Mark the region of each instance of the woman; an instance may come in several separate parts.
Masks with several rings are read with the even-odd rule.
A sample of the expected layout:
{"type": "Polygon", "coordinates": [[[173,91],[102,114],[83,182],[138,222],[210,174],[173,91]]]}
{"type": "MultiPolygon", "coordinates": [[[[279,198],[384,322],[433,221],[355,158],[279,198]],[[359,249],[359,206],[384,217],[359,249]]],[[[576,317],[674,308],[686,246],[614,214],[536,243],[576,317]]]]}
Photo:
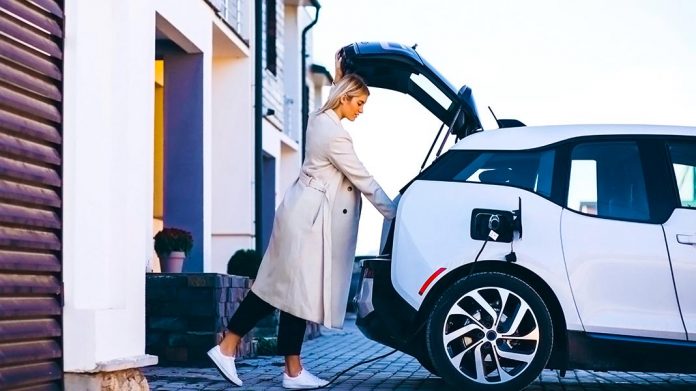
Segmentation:
{"type": "Polygon", "coordinates": [[[276,308],[281,311],[278,340],[278,354],[286,356],[282,387],[294,389],[321,387],[328,383],[303,369],[300,359],[300,352],[307,320],[332,328],[341,328],[343,324],[355,250],[361,205],[361,192],[388,220],[396,216],[396,206],[367,171],[355,154],[351,137],[341,124],[343,118],[353,121],[362,113],[369,94],[367,86],[359,76],[350,74],[343,77],[340,72],[340,58],[337,58],[337,81],[323,107],[310,118],[306,134],[306,157],[297,180],[288,190],[276,213],[270,242],[251,290],[229,322],[229,331],[220,344],[211,349],[208,354],[226,379],[240,386],[242,382],[237,375],[233,356],[241,337],[251,330],[258,321],[276,308]]]}

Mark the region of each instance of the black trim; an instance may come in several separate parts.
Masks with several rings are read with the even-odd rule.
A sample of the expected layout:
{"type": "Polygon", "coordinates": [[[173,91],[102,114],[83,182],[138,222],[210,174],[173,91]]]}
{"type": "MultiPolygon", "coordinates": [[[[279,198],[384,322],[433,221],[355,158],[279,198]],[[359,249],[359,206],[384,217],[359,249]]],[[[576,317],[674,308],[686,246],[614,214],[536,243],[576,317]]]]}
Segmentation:
{"type": "Polygon", "coordinates": [[[674,174],[672,168],[668,166],[670,160],[666,146],[663,142],[657,143],[653,141],[645,140],[639,140],[638,143],[640,150],[642,164],[646,185],[646,190],[649,202],[650,216],[650,222],[657,222],[661,224],[667,221],[672,214],[675,208],[680,206],[678,191],[675,187],[676,181],[670,177],[674,178],[674,174]]]}
{"type": "MultiPolygon", "coordinates": [[[[263,191],[263,132],[262,125],[263,115],[262,111],[263,77],[263,66],[262,61],[263,49],[261,44],[256,44],[254,50],[254,169],[255,181],[254,186],[255,204],[255,209],[254,213],[255,219],[255,249],[260,252],[263,247],[263,213],[262,209],[263,191]]],[[[263,31],[262,26],[263,16],[262,1],[256,1],[254,7],[254,35],[256,43],[261,43],[263,38],[263,31]]]]}
{"type": "MultiPolygon", "coordinates": [[[[667,179],[665,176],[674,177],[670,164],[668,152],[660,152],[659,146],[666,148],[665,144],[666,136],[656,135],[601,135],[597,136],[581,136],[534,148],[514,150],[502,149],[450,149],[409,182],[399,191],[402,195],[417,180],[439,181],[481,184],[477,182],[452,181],[453,172],[474,160],[479,153],[497,153],[534,152],[555,149],[556,153],[552,183],[551,197],[517,186],[497,184],[484,184],[488,185],[510,187],[523,190],[547,199],[568,211],[585,216],[602,219],[650,224],[663,224],[668,220],[675,208],[681,207],[678,199],[675,179],[667,179]],[[639,149],[646,186],[650,211],[650,220],[625,219],[587,214],[567,208],[566,204],[570,173],[570,155],[572,148],[579,144],[601,142],[622,142],[629,141],[636,142],[639,149]],[[454,159],[462,157],[468,154],[467,158],[459,162],[454,159]],[[673,183],[670,187],[666,184],[669,180],[673,183]],[[664,188],[671,189],[664,192],[664,188]]],[[[686,136],[670,136],[669,140],[673,142],[695,142],[696,137],[686,136]]]]}
{"type": "MultiPolygon", "coordinates": [[[[301,87],[302,91],[301,114],[302,117],[301,130],[302,163],[304,162],[306,151],[306,130],[309,114],[309,88],[307,84],[307,79],[306,75],[307,71],[307,67],[306,63],[307,59],[307,33],[318,23],[319,13],[321,7],[318,0],[309,0],[314,8],[315,6],[315,15],[313,20],[308,25],[303,28],[301,35],[301,87]]],[[[332,84],[333,81],[329,74],[332,84]]]]}
{"type": "Polygon", "coordinates": [[[334,79],[330,72],[323,66],[316,64],[311,64],[310,67],[310,72],[314,74],[320,74],[324,76],[328,79],[331,84],[333,84],[334,79]]]}
{"type": "Polygon", "coordinates": [[[551,201],[566,209],[565,205],[567,202],[569,186],[571,162],[570,157],[571,146],[568,142],[557,146],[556,151],[556,158],[554,164],[554,170],[552,182],[552,188],[551,201]]]}
{"type": "Polygon", "coordinates": [[[569,369],[609,370],[628,371],[696,373],[696,342],[639,337],[568,331],[569,353],[569,369]]]}
{"type": "Polygon", "coordinates": [[[412,307],[395,291],[391,279],[391,259],[380,258],[362,260],[362,269],[368,268],[373,271],[373,284],[372,303],[375,310],[363,318],[358,317],[356,324],[363,334],[370,339],[416,357],[426,353],[420,349],[419,339],[412,336],[419,330],[416,321],[417,311],[412,307]]]}
{"type": "Polygon", "coordinates": [[[527,126],[524,123],[516,119],[499,119],[501,120],[497,120],[497,125],[498,123],[499,128],[508,128],[523,127],[527,126]]]}

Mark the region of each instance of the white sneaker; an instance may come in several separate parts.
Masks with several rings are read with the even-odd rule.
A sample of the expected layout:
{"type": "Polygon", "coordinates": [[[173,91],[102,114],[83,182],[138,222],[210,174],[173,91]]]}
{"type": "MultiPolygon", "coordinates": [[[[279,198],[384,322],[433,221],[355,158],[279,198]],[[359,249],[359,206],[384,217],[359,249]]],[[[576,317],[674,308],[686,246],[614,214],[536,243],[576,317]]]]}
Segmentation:
{"type": "Polygon", "coordinates": [[[283,380],[282,384],[283,388],[290,389],[309,389],[322,387],[326,386],[329,382],[325,380],[319,378],[312,374],[308,370],[302,369],[299,374],[295,377],[290,377],[287,373],[283,373],[283,380]]]}
{"type": "Polygon", "coordinates": [[[207,353],[222,376],[227,380],[233,383],[238,386],[242,386],[243,383],[241,379],[238,377],[235,365],[235,357],[225,356],[221,351],[219,345],[217,345],[211,349],[207,353]]]}

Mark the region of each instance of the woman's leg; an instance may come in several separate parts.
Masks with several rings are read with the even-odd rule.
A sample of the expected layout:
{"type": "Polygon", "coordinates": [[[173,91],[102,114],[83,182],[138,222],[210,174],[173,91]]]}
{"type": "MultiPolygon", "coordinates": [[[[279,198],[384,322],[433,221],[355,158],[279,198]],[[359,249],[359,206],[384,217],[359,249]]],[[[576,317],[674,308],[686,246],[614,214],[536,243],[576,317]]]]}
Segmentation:
{"type": "Polygon", "coordinates": [[[247,295],[240,304],[239,308],[235,312],[230,319],[228,325],[228,331],[219,345],[222,353],[227,356],[234,356],[237,347],[241,338],[245,335],[263,318],[275,310],[275,308],[261,299],[250,290],[247,295]]]}
{"type": "Polygon", "coordinates": [[[285,356],[285,373],[292,377],[296,377],[302,369],[300,358],[301,347],[303,342],[306,328],[306,320],[297,317],[281,311],[279,325],[278,342],[277,347],[279,355],[285,356]]]}
{"type": "Polygon", "coordinates": [[[283,376],[283,387],[294,389],[300,388],[304,389],[309,388],[325,387],[329,382],[319,378],[303,368],[300,359],[300,352],[304,337],[306,328],[306,321],[281,311],[278,340],[278,353],[285,356],[285,373],[283,376]]]}

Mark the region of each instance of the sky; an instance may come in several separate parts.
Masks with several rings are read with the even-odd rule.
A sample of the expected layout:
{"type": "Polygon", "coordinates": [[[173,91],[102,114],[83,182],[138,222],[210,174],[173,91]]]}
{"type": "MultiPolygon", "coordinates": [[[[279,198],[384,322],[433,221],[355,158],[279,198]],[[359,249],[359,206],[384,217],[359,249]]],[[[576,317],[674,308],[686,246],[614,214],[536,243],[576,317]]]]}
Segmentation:
{"type": "MultiPolygon", "coordinates": [[[[604,123],[681,125],[696,126],[696,22],[696,0],[434,0],[320,0],[322,6],[317,24],[313,30],[313,61],[334,72],[333,57],[337,49],[353,42],[384,41],[417,46],[417,51],[456,87],[466,85],[472,88],[484,129],[497,128],[487,107],[491,106],[498,118],[515,118],[529,125],[604,123]]],[[[436,118],[411,98],[400,93],[372,88],[364,113],[355,122],[343,121],[345,127],[352,134],[357,155],[391,198],[395,197],[406,183],[416,175],[440,124],[436,118]]],[[[382,220],[381,216],[366,200],[363,206],[356,254],[377,253],[382,220]]]]}

